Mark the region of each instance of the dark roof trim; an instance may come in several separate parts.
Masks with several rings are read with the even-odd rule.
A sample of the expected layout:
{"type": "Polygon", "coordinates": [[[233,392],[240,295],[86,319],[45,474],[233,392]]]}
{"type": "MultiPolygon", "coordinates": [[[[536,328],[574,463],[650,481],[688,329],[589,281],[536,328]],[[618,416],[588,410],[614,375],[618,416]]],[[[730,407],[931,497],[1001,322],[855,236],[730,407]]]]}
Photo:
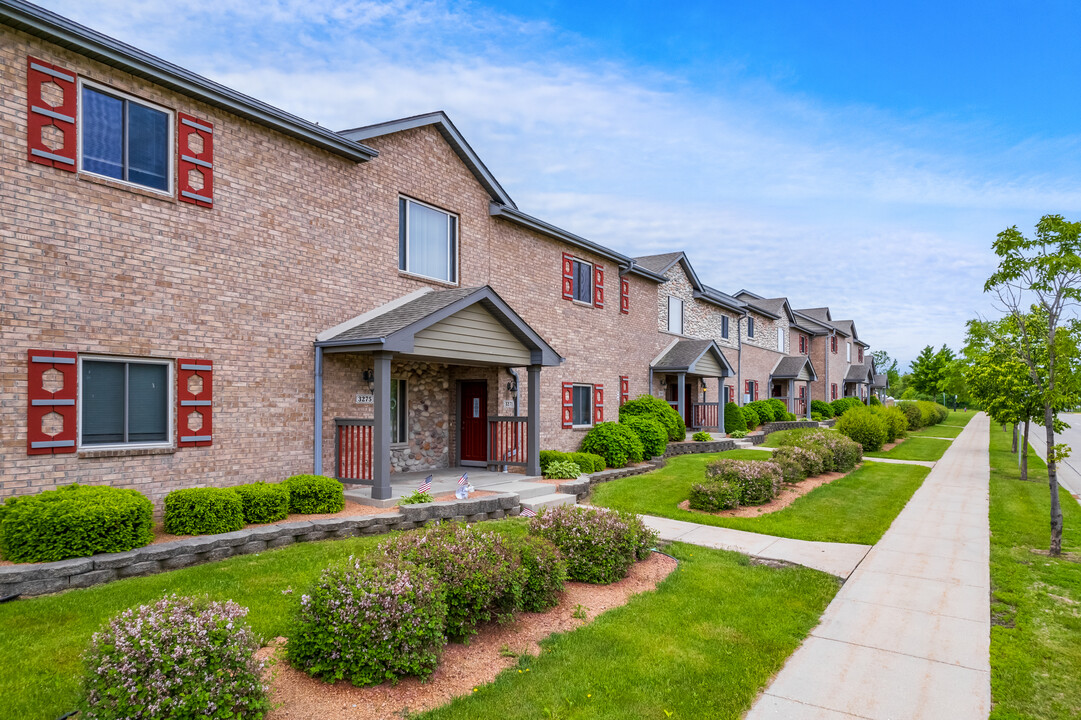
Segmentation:
{"type": "Polygon", "coordinates": [[[489,211],[491,216],[499,217],[542,234],[548,237],[574,246],[603,257],[623,266],[630,266],[633,260],[628,257],[534,217],[528,215],[512,207],[491,202],[489,211]]]}
{"type": "Polygon", "coordinates": [[[728,309],[740,314],[746,314],[745,305],[734,298],[730,298],[730,296],[722,296],[715,293],[707,292],[694,291],[693,296],[694,298],[723,308],[728,309]]]}
{"type": "Polygon", "coordinates": [[[621,267],[621,274],[632,274],[660,283],[666,282],[667,278],[641,266],[632,258],[629,266],[621,267]]]}
{"type": "Polygon", "coordinates": [[[483,162],[443,111],[434,112],[341,131],[340,135],[358,142],[395,133],[426,126],[435,126],[442,136],[489,194],[492,200],[514,208],[518,207],[483,162]]]}
{"type": "Polygon", "coordinates": [[[21,0],[0,0],[0,23],[7,25],[164,87],[278,131],[289,136],[355,162],[364,162],[377,156],[377,151],[343,137],[332,131],[243,94],[54,13],[21,0]]]}
{"type": "Polygon", "coordinates": [[[685,365],[668,366],[661,363],[674,351],[678,352],[679,346],[685,343],[694,343],[699,341],[680,341],[673,345],[665,355],[652,369],[656,371],[667,372],[692,372],[696,364],[707,352],[712,353],[727,373],[724,377],[730,377],[736,374],[734,369],[722,352],[716,342],[711,340],[694,356],[693,360],[685,365]]]}
{"type": "Polygon", "coordinates": [[[758,314],[763,315],[767,317],[779,320],[780,316],[751,303],[745,301],[747,308],[758,314]]]}

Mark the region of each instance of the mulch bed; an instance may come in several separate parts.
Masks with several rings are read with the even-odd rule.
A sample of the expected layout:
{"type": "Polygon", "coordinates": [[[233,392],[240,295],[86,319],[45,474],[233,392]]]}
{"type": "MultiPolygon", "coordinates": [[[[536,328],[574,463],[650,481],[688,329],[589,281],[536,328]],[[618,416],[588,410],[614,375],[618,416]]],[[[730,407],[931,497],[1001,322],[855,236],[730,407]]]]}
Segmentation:
{"type": "Polygon", "coordinates": [[[708,512],[689,508],[689,499],[679,503],[678,508],[689,512],[720,517],[756,517],[779,511],[790,505],[797,499],[809,493],[819,487],[844,477],[848,473],[829,472],[792,484],[786,484],[779,495],[768,503],[752,506],[743,506],[733,509],[714,512],[708,512]]]}

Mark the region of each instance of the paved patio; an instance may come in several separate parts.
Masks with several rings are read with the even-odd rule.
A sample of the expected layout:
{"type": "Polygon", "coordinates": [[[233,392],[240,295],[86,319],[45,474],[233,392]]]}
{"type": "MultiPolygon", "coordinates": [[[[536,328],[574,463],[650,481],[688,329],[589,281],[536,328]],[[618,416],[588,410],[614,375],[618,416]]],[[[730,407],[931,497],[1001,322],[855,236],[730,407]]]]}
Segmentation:
{"type": "Polygon", "coordinates": [[[432,495],[455,491],[462,473],[468,473],[468,482],[478,490],[483,490],[493,486],[505,485],[509,483],[532,482],[541,478],[510,472],[494,472],[481,467],[452,467],[424,471],[391,474],[391,499],[384,501],[375,501],[371,499],[371,487],[357,484],[347,484],[345,494],[347,498],[359,503],[382,507],[396,505],[399,499],[416,491],[426,476],[432,475],[432,495]]]}

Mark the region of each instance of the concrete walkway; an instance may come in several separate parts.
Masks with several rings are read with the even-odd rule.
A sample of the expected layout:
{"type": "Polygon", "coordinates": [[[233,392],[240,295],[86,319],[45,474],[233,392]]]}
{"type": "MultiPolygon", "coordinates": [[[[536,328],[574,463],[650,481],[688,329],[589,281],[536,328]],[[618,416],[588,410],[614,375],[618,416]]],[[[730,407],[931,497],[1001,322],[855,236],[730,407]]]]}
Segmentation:
{"type": "Polygon", "coordinates": [[[952,444],[884,536],[851,575],[809,637],[791,657],[747,715],[745,720],[838,720],[857,718],[876,720],[987,720],[991,705],[989,651],[990,632],[988,490],[989,470],[987,417],[979,413],[952,444]]]}
{"type": "Polygon", "coordinates": [[[833,574],[843,579],[848,578],[872,548],[864,545],[796,540],[652,516],[642,516],[645,523],[660,533],[660,539],[666,541],[678,541],[711,548],[735,551],[758,558],[783,561],[801,565],[833,574]]]}
{"type": "Polygon", "coordinates": [[[916,465],[933,468],[936,464],[936,461],[925,461],[909,460],[869,456],[865,456],[864,460],[868,462],[880,462],[896,464],[901,464],[916,465]]]}

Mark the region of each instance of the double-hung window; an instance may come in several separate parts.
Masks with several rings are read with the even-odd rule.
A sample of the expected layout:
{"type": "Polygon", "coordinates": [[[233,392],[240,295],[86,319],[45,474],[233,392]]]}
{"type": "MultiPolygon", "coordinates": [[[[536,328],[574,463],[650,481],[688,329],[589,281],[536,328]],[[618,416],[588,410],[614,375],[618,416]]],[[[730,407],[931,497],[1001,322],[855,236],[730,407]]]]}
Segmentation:
{"type": "Polygon", "coordinates": [[[402,196],[399,200],[399,270],[448,283],[457,283],[458,219],[455,215],[402,196]]]}
{"type": "Polygon", "coordinates": [[[121,446],[171,446],[173,362],[166,360],[96,358],[80,358],[80,382],[79,389],[81,396],[80,447],[121,446]]]}
{"type": "Polygon", "coordinates": [[[593,267],[590,263],[576,259],[573,262],[573,300],[588,304],[593,305],[594,301],[593,290],[593,267]]]}
{"type": "Polygon", "coordinates": [[[683,301],[679,298],[673,296],[669,296],[668,301],[668,332],[681,335],[684,333],[684,328],[683,301]]]}
{"type": "Polygon", "coordinates": [[[572,421],[573,427],[588,427],[593,425],[593,397],[594,389],[592,385],[574,385],[572,390],[573,394],[572,399],[573,404],[572,421]]]}
{"type": "Polygon", "coordinates": [[[391,379],[390,413],[391,417],[391,443],[406,443],[407,433],[407,400],[406,379],[391,379]]]}
{"type": "Polygon", "coordinates": [[[171,192],[173,135],[173,113],[126,95],[83,84],[81,91],[81,121],[79,125],[81,136],[81,169],[86,172],[163,192],[171,192]]]}

